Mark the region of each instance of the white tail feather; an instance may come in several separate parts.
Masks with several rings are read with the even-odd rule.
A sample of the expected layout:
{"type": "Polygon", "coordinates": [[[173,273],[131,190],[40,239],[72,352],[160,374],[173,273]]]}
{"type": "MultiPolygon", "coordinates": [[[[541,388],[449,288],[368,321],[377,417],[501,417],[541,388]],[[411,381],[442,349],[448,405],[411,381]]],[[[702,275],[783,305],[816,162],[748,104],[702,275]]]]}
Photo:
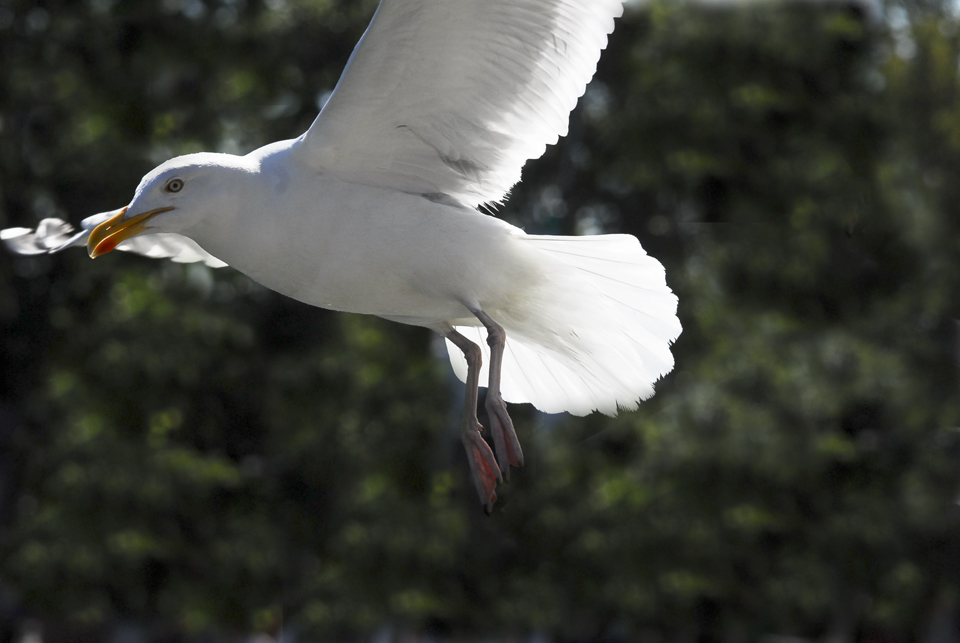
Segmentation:
{"type": "MultiPolygon", "coordinates": [[[[653,395],[653,384],[674,367],[670,346],[682,331],[677,315],[677,298],[666,285],[663,265],[645,253],[636,238],[625,234],[582,237],[524,236],[519,238],[540,252],[547,267],[546,281],[528,297],[500,310],[487,311],[506,331],[507,339],[502,372],[502,392],[505,400],[514,403],[530,402],[541,411],[552,413],[565,411],[582,416],[596,410],[614,416],[619,408],[634,410],[640,401],[653,395]]],[[[487,382],[489,357],[485,328],[475,326],[455,326],[464,336],[481,346],[483,353],[482,384],[487,382]]],[[[461,352],[448,341],[447,347],[455,373],[465,382],[467,367],[461,352]]]]}

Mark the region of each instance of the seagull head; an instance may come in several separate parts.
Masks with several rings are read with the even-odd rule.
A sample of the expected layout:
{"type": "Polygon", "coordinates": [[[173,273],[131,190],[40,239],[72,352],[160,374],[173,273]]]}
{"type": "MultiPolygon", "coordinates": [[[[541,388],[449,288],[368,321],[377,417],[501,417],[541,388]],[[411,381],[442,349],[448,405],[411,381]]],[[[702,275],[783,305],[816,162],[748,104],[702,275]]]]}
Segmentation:
{"type": "Polygon", "coordinates": [[[130,204],[91,231],[87,244],[89,254],[93,258],[112,251],[122,242],[137,235],[164,232],[186,234],[209,214],[223,208],[236,198],[237,176],[249,170],[241,157],[228,154],[210,153],[197,153],[174,158],[162,164],[144,176],[130,204]]]}

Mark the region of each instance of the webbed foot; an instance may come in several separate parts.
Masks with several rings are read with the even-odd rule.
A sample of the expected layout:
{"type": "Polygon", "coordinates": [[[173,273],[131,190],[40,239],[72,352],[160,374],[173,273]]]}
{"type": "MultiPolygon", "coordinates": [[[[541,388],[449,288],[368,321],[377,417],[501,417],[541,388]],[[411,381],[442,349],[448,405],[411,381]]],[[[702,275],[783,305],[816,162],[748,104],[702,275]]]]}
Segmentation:
{"type": "Polygon", "coordinates": [[[495,491],[496,485],[502,481],[501,472],[493,453],[489,446],[480,434],[481,425],[474,420],[476,428],[466,427],[461,434],[461,438],[466,450],[472,478],[485,512],[489,515],[497,498],[495,491]]]}
{"type": "Polygon", "coordinates": [[[501,396],[488,391],[485,406],[489,419],[499,468],[505,479],[509,480],[511,466],[518,467],[523,466],[523,454],[511,419],[507,411],[506,405],[501,396]]]}

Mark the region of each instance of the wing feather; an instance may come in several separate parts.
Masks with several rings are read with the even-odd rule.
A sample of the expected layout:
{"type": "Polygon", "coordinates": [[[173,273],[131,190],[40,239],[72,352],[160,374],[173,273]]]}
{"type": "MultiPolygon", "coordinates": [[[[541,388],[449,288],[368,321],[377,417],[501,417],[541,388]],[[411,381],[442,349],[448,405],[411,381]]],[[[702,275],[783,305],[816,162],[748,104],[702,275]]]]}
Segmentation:
{"type": "Polygon", "coordinates": [[[321,170],[333,172],[349,180],[416,193],[443,194],[469,207],[502,200],[519,178],[522,166],[567,133],[569,114],[595,72],[597,61],[622,10],[622,0],[384,0],[355,50],[332,96],[303,139],[308,155],[321,170]]]}
{"type": "MultiPolygon", "coordinates": [[[[12,252],[23,255],[53,254],[70,247],[85,247],[90,232],[98,225],[116,215],[119,210],[115,210],[88,217],[81,222],[82,231],[76,232],[71,225],[57,218],[49,218],[42,220],[35,231],[28,228],[11,228],[0,230],[0,238],[12,252]]],[[[225,267],[227,264],[208,253],[190,238],[174,233],[158,233],[136,236],[124,241],[117,246],[117,250],[131,252],[153,258],[168,258],[177,263],[189,263],[202,262],[213,268],[225,267]]]]}

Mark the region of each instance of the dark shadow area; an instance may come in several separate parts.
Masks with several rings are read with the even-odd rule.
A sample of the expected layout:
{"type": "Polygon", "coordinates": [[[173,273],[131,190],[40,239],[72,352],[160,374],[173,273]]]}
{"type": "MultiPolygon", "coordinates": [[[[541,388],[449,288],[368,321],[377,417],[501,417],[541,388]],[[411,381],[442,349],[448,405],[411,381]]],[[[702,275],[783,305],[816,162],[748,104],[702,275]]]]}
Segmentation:
{"type": "MultiPolygon", "coordinates": [[[[528,462],[503,488],[490,518],[477,505],[456,431],[460,388],[429,332],[381,320],[312,309],[262,288],[235,271],[161,262],[115,253],[91,262],[82,250],[39,258],[0,256],[0,641],[137,641],[521,640],[540,641],[956,643],[960,638],[960,381],[957,376],[960,276],[960,19],[949,2],[888,3],[881,18],[857,3],[803,2],[704,5],[655,1],[627,8],[571,121],[570,135],[529,165],[499,215],[533,233],[631,233],[665,266],[684,330],[673,349],[677,365],[639,410],[610,417],[543,416],[527,405],[510,407],[528,462]]],[[[242,153],[306,130],[375,9],[373,0],[111,0],[28,2],[0,0],[0,227],[35,226],[42,217],[80,218],[128,203],[142,175],[170,156],[202,150],[242,153]]]]}

